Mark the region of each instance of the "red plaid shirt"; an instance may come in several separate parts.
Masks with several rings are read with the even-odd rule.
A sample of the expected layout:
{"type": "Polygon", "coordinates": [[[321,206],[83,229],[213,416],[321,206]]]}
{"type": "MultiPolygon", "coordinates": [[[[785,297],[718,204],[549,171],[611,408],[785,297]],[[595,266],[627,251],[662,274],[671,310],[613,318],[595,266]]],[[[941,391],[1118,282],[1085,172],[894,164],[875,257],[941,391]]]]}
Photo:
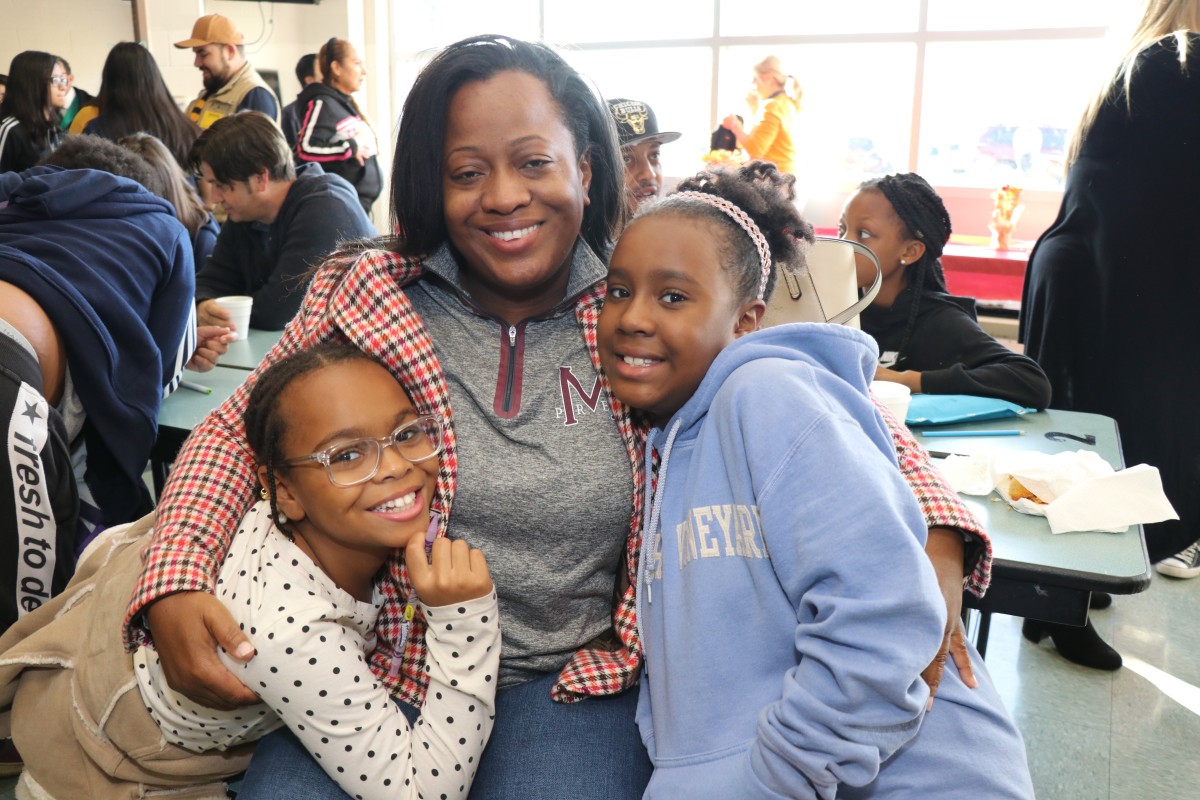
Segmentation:
{"type": "MultiPolygon", "coordinates": [[[[345,339],[385,363],[405,387],[419,411],[440,415],[446,422],[446,443],[431,506],[441,511],[441,534],[445,534],[453,501],[457,471],[457,449],[447,384],[426,328],[402,290],[423,273],[420,260],[373,249],[359,256],[330,261],[315,275],[300,310],[262,364],[232,396],[195,429],[178,456],[159,505],[156,533],[126,618],[125,641],[129,649],[148,641],[145,630],[133,622],[148,604],[165,595],[182,591],[212,591],[220,563],[241,518],[254,502],[257,483],[253,457],[246,444],[242,419],[249,391],[265,366],[299,350],[328,339],[345,339]]],[[[612,649],[589,647],[579,650],[564,667],[553,690],[553,698],[563,703],[622,691],[633,685],[641,658],[634,602],[645,477],[640,455],[645,432],[632,421],[627,408],[615,401],[600,369],[596,339],[597,321],[605,293],[602,282],[578,299],[575,313],[628,452],[635,482],[625,565],[628,581],[614,612],[614,627],[620,645],[612,649]]],[[[390,674],[410,585],[401,560],[393,559],[388,567],[392,578],[383,585],[384,604],[377,621],[378,642],[370,662],[375,675],[400,699],[419,707],[424,695],[424,625],[416,619],[401,657],[399,675],[390,674]]],[[[890,419],[903,473],[918,497],[930,526],[958,527],[978,535],[985,544],[967,587],[978,593],[986,586],[991,562],[990,545],[976,521],[928,463],[927,456],[906,430],[890,419]]]]}

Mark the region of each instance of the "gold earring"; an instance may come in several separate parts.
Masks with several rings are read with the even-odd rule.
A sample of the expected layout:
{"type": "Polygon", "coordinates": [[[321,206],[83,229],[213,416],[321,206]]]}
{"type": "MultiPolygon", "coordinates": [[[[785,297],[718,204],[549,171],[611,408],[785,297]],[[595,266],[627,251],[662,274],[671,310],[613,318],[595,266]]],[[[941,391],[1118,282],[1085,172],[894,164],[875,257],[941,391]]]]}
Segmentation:
{"type": "Polygon", "coordinates": [[[269,496],[266,487],[262,487],[259,493],[262,500],[269,500],[269,496]]]}

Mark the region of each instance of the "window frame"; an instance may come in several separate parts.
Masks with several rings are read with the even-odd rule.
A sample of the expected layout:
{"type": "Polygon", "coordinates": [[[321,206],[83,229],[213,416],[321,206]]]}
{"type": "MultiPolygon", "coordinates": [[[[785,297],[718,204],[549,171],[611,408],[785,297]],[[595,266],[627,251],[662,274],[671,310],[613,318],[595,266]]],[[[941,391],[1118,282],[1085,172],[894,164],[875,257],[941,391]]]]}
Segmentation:
{"type": "MultiPolygon", "coordinates": [[[[579,42],[554,41],[547,44],[579,51],[598,52],[620,50],[691,48],[707,49],[711,54],[711,65],[708,112],[710,129],[715,128],[723,114],[718,104],[722,49],[732,47],[757,47],[768,53],[773,48],[789,46],[844,44],[852,45],[901,43],[915,45],[916,53],[912,78],[912,107],[909,119],[909,149],[906,165],[896,165],[896,170],[916,171],[922,147],[921,122],[924,106],[926,55],[929,45],[941,43],[1088,40],[1103,40],[1110,34],[1110,27],[1102,25],[1073,27],[988,29],[984,30],[931,30],[928,25],[930,0],[917,0],[918,16],[915,30],[890,32],[735,36],[722,35],[720,31],[722,5],[735,0],[712,0],[712,22],[710,36],[699,37],[579,42]]],[[[956,232],[987,235],[985,214],[981,220],[979,212],[985,202],[990,207],[990,195],[995,186],[937,186],[956,221],[956,232]]],[[[1031,238],[1052,220],[1062,194],[1061,190],[1032,189],[1022,195],[1026,208],[1023,238],[1031,238]]],[[[541,40],[545,41],[547,0],[539,0],[537,26],[541,40]]],[[[427,50],[395,52],[394,58],[414,60],[430,55],[427,50]]],[[[669,184],[680,176],[669,176],[669,184]]],[[[817,219],[815,224],[823,224],[827,220],[817,219]]]]}

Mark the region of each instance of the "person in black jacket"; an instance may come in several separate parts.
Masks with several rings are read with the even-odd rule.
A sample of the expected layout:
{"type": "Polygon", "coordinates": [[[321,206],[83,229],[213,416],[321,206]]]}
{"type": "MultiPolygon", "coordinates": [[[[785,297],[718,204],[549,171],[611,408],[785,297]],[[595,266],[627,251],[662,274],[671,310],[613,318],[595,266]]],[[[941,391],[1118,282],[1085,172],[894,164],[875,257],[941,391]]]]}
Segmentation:
{"type": "Polygon", "coordinates": [[[301,85],[301,92],[294,101],[284,106],[281,112],[281,128],[291,150],[295,151],[303,109],[300,99],[303,89],[312,83],[319,81],[320,76],[317,70],[317,53],[309,53],[300,58],[295,68],[296,76],[301,85]]]}
{"type": "Polygon", "coordinates": [[[320,163],[326,171],[340,175],[354,186],[363,208],[368,214],[382,187],[382,176],[377,160],[378,140],[352,95],[361,85],[368,72],[351,42],[334,37],[321,47],[317,57],[322,80],[307,85],[296,100],[300,110],[300,122],[295,153],[299,161],[320,163]]]}
{"type": "MultiPolygon", "coordinates": [[[[1071,137],[1065,188],[1057,218],[1039,239],[1029,258],[1020,314],[1020,338],[1051,379],[1059,408],[1110,416],[1117,422],[1126,463],[1145,463],[1158,467],[1164,490],[1179,518],[1144,526],[1146,552],[1159,573],[1176,579],[1200,577],[1200,430],[1195,423],[1196,396],[1200,389],[1200,363],[1195,346],[1200,330],[1196,299],[1200,294],[1200,259],[1190,239],[1200,202],[1200,0],[1171,0],[1144,4],[1144,14],[1126,44],[1120,64],[1106,72],[1071,137]]],[[[1022,633],[1033,642],[1049,636],[1062,656],[1084,666],[1112,670],[1122,665],[1120,654],[1101,639],[1089,622],[1085,629],[1026,620],[1022,633]]]]}
{"type": "Polygon", "coordinates": [[[1007,348],[978,327],[973,299],[948,295],[939,259],[951,232],[950,218],[940,197],[922,177],[909,172],[867,180],[847,201],[838,225],[840,237],[866,245],[881,262],[883,281],[877,297],[860,317],[863,330],[877,340],[881,356],[875,379],[905,383],[914,393],[975,395],[998,398],[1036,409],[1047,408],[1051,397],[1050,383],[1035,361],[1007,348]]]}
{"type": "Polygon", "coordinates": [[[0,172],[19,172],[32,167],[53,150],[63,138],[59,123],[62,108],[66,105],[69,80],[55,56],[41,51],[23,51],[12,59],[4,100],[0,105],[0,172]]]}
{"type": "Polygon", "coordinates": [[[320,164],[294,165],[283,134],[270,118],[257,111],[242,112],[217,120],[198,138],[192,154],[215,201],[221,203],[228,218],[207,261],[200,267],[196,277],[197,317],[203,325],[230,325],[230,314],[212,300],[227,295],[251,295],[254,299],[249,326],[260,329],[280,331],[298,310],[313,268],[342,241],[373,237],[377,234],[351,186],[339,176],[325,173],[320,164]]]}

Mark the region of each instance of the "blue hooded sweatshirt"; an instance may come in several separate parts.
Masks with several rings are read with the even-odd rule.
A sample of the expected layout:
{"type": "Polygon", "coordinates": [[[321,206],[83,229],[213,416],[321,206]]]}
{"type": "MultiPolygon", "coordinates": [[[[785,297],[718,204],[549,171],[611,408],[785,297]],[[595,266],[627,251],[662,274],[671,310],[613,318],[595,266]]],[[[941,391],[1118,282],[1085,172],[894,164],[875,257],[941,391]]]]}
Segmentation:
{"type": "Polygon", "coordinates": [[[882,763],[917,733],[929,692],[919,673],[933,660],[943,637],[945,604],[923,546],[928,530],[911,490],[899,475],[892,438],[867,393],[878,359],[873,341],[859,331],[831,325],[793,323],[743,336],[719,354],[694,396],[648,442],[660,455],[657,496],[648,497],[640,573],[638,615],[645,665],[637,721],[655,769],[646,798],[833,798],[841,785],[866,785],[876,777],[882,763]]]}
{"type": "Polygon", "coordinates": [[[162,396],[176,387],[180,373],[195,344],[194,279],[190,238],[169,204],[130,180],[102,171],[36,167],[0,184],[0,277],[36,298],[65,344],[70,373],[86,415],[84,434],[88,449],[86,478],[107,525],[136,518],[151,508],[149,494],[141,478],[157,433],[157,415],[162,396]]]}

